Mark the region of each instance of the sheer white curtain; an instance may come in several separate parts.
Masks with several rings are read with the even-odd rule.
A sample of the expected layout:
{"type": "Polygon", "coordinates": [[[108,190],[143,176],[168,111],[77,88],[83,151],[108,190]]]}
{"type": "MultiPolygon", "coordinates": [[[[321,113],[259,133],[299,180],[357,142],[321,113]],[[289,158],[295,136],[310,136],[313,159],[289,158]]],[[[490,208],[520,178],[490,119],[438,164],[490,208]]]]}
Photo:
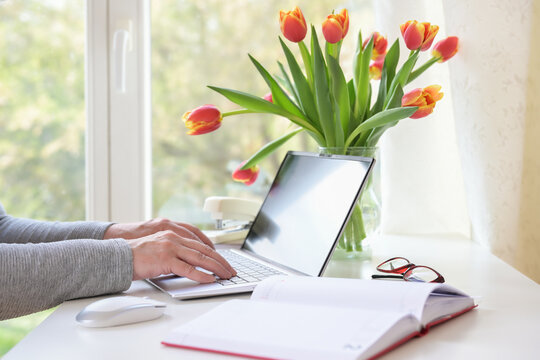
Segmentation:
{"type": "Polygon", "coordinates": [[[540,115],[540,50],[538,44],[540,33],[540,5],[538,1],[520,0],[433,1],[397,1],[377,0],[375,4],[381,30],[393,35],[388,29],[410,18],[439,24],[441,28],[439,39],[446,34],[460,37],[460,52],[448,63],[449,73],[446,67],[435,67],[429,78],[423,77],[417,81],[418,87],[437,82],[446,90],[450,79],[452,93],[437,104],[434,115],[419,121],[402,122],[386,139],[383,145],[384,196],[384,231],[423,233],[426,229],[438,231],[461,232],[466,225],[461,215],[466,215],[470,221],[473,239],[490,248],[493,253],[538,282],[540,281],[540,115]],[[421,172],[411,171],[405,164],[415,158],[420,162],[421,172]],[[466,198],[468,216],[463,201],[463,193],[466,198]],[[462,187],[458,176],[464,180],[465,192],[462,187]],[[411,219],[414,214],[420,215],[415,219],[411,219]]]}
{"type": "MultiPolygon", "coordinates": [[[[395,127],[386,132],[382,140],[381,163],[382,167],[383,209],[382,229],[383,233],[420,234],[460,234],[468,237],[470,227],[460,162],[456,144],[452,102],[447,63],[435,65],[404,89],[406,92],[415,88],[436,84],[442,85],[444,98],[436,104],[434,113],[422,119],[404,119],[395,127]]],[[[401,39],[399,25],[409,20],[427,21],[439,25],[440,29],[435,41],[442,39],[446,36],[442,3],[437,1],[399,0],[375,0],[374,4],[376,17],[376,29],[389,38],[389,47],[395,39],[400,39],[401,65],[410,53],[401,39]]],[[[419,59],[418,64],[422,63],[432,56],[427,50],[419,59]]]]}
{"type": "Polygon", "coordinates": [[[539,48],[540,24],[539,2],[530,0],[477,0],[446,3],[444,8],[447,30],[456,34],[462,41],[461,55],[450,64],[454,97],[454,108],[459,147],[462,161],[474,239],[491,248],[492,252],[540,283],[540,107],[538,97],[540,93],[540,52],[539,48]]]}

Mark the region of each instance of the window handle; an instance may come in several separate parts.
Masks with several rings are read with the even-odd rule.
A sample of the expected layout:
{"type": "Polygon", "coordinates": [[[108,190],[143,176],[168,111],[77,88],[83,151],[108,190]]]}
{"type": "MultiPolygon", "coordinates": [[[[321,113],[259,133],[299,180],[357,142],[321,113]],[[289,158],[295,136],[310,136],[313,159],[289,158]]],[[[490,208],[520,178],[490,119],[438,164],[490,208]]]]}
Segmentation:
{"type": "Polygon", "coordinates": [[[114,88],[119,93],[126,93],[126,72],[127,52],[131,50],[131,21],[125,21],[118,25],[124,25],[115,30],[113,37],[113,60],[114,82],[114,88]]]}

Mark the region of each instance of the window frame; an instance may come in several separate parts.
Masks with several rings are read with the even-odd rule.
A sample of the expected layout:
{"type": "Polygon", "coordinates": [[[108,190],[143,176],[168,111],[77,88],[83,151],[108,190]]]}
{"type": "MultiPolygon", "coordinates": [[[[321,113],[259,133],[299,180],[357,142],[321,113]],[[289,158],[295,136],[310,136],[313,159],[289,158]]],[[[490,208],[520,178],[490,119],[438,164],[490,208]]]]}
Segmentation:
{"type": "Polygon", "coordinates": [[[87,126],[86,149],[86,212],[88,220],[95,220],[119,222],[140,221],[151,217],[151,124],[150,39],[150,0],[88,0],[86,7],[86,104],[87,126]],[[121,31],[128,35],[125,48],[115,47],[115,39],[121,31]],[[119,69],[125,76],[119,76],[119,69]]]}

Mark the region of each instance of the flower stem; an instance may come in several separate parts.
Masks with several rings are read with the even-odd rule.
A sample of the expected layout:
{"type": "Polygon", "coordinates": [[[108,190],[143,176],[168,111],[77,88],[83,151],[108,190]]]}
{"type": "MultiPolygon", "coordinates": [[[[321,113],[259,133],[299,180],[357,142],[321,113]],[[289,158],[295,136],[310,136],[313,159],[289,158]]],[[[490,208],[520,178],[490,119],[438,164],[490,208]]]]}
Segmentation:
{"type": "Polygon", "coordinates": [[[430,67],[442,58],[439,57],[433,57],[427,61],[421,66],[417,69],[411,72],[406,82],[406,85],[415,79],[430,67]]]}
{"type": "Polygon", "coordinates": [[[243,110],[239,110],[227,112],[222,113],[222,117],[224,117],[236,115],[253,113],[257,113],[258,112],[246,109],[241,109],[243,110]]]}

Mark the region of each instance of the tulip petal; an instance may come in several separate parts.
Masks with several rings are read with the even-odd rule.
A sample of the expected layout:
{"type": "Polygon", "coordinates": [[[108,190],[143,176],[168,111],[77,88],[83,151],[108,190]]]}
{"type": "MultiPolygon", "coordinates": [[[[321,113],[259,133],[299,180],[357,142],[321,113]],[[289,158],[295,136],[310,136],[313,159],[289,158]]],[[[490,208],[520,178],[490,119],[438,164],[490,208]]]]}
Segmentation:
{"type": "Polygon", "coordinates": [[[298,6],[296,6],[294,10],[294,12],[296,16],[304,26],[307,30],[307,27],[306,22],[302,12],[298,6]]]}
{"type": "Polygon", "coordinates": [[[407,47],[410,50],[415,50],[419,48],[422,44],[424,37],[424,26],[415,22],[413,22],[406,30],[403,36],[407,47]]]}
{"type": "Polygon", "coordinates": [[[429,93],[435,102],[443,98],[444,93],[440,93],[441,87],[440,85],[431,85],[425,88],[424,87],[424,92],[429,93]]]}
{"type": "Polygon", "coordinates": [[[302,24],[298,18],[292,16],[288,16],[283,20],[282,31],[284,36],[289,40],[293,42],[298,42],[304,39],[307,32],[307,29],[304,24],[302,24]]]}
{"type": "Polygon", "coordinates": [[[270,102],[274,102],[273,101],[272,93],[270,92],[268,93],[262,98],[270,102]]]}
{"type": "Polygon", "coordinates": [[[217,122],[215,123],[210,125],[210,126],[200,127],[194,126],[190,128],[192,129],[186,133],[189,135],[201,135],[212,132],[216,130],[221,126],[221,122],[217,122]]]}
{"type": "Polygon", "coordinates": [[[345,7],[340,13],[340,15],[343,19],[343,38],[347,35],[349,28],[349,16],[348,11],[345,7]]]}
{"type": "Polygon", "coordinates": [[[405,34],[405,32],[409,26],[409,25],[414,21],[410,20],[405,23],[400,25],[400,30],[403,37],[405,34]]]}
{"type": "Polygon", "coordinates": [[[402,98],[402,106],[416,106],[418,105],[413,105],[421,98],[422,94],[422,89],[420,88],[416,88],[405,94],[402,98]]]}
{"type": "Polygon", "coordinates": [[[452,36],[438,42],[434,47],[432,52],[432,56],[440,58],[439,62],[444,62],[448,60],[454,56],[458,51],[459,45],[459,41],[458,37],[452,36]]]}
{"type": "Polygon", "coordinates": [[[424,117],[429,115],[433,112],[435,104],[434,102],[433,104],[419,107],[419,108],[414,114],[410,116],[411,119],[415,119],[424,117]]]}
{"type": "Polygon", "coordinates": [[[429,23],[424,23],[427,24],[423,43],[421,47],[421,51],[425,51],[429,49],[433,43],[434,39],[438,32],[439,28],[437,25],[429,25],[429,23]]]}
{"type": "Polygon", "coordinates": [[[191,112],[190,112],[188,117],[190,121],[199,122],[213,122],[217,120],[221,115],[220,111],[216,107],[209,105],[205,105],[195,109],[191,112]]]}
{"type": "Polygon", "coordinates": [[[326,41],[333,44],[339,42],[342,38],[343,32],[343,28],[340,22],[334,18],[329,16],[323,23],[322,28],[323,36],[325,37],[326,41]]]}

